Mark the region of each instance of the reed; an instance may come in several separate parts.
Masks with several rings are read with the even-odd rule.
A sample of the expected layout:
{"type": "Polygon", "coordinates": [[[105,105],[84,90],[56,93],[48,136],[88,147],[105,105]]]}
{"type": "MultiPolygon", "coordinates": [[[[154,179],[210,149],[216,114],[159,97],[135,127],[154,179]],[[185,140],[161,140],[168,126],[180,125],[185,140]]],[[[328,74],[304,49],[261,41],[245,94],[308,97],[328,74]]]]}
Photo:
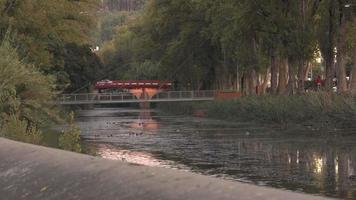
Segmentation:
{"type": "Polygon", "coordinates": [[[159,108],[172,113],[192,115],[197,110],[204,110],[207,116],[211,118],[223,119],[233,121],[251,121],[251,120],[264,123],[273,123],[280,124],[293,123],[298,124],[323,121],[325,122],[342,123],[346,121],[356,121],[356,105],[355,98],[350,95],[341,95],[330,93],[319,92],[296,96],[271,96],[273,95],[243,97],[235,100],[208,102],[210,103],[177,103],[173,105],[165,104],[160,105],[159,108]]]}

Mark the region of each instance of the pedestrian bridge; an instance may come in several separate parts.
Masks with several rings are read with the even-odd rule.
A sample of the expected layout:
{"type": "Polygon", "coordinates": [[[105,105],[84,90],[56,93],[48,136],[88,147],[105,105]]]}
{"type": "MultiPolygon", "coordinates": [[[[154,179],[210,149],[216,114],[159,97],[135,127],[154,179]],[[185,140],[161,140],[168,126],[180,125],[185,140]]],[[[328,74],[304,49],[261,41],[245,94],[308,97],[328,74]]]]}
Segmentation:
{"type": "Polygon", "coordinates": [[[158,93],[153,96],[149,95],[145,93],[140,95],[136,95],[133,93],[128,92],[112,93],[93,93],[71,94],[66,94],[60,95],[57,100],[57,104],[64,105],[74,105],[97,104],[121,104],[134,103],[157,102],[182,102],[205,101],[214,101],[217,93],[218,92],[210,90],[205,90],[203,91],[163,91],[158,93]]]}

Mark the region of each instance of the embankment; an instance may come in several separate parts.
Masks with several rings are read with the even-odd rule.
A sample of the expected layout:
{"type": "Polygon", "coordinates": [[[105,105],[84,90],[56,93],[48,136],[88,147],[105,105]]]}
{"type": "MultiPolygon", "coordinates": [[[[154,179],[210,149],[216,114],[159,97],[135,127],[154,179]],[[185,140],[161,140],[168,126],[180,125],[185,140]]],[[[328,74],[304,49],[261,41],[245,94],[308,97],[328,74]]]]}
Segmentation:
{"type": "Polygon", "coordinates": [[[188,115],[194,115],[200,117],[204,116],[211,118],[233,121],[252,121],[263,124],[278,125],[283,126],[288,125],[296,125],[306,127],[314,126],[319,128],[332,129],[344,127],[356,127],[356,102],[354,97],[329,93],[313,93],[299,96],[269,96],[243,97],[233,100],[198,103],[176,103],[172,104],[162,103],[158,105],[158,108],[166,112],[170,113],[188,115]]]}
{"type": "Polygon", "coordinates": [[[51,200],[56,199],[60,200],[65,199],[93,199],[112,200],[116,199],[125,200],[189,200],[210,199],[231,200],[235,199],[248,200],[277,199],[284,200],[316,200],[325,198],[301,194],[292,192],[229,181],[219,179],[180,171],[161,168],[153,168],[123,163],[54,149],[16,142],[0,138],[0,196],[2,200],[19,199],[24,199],[51,200]]]}

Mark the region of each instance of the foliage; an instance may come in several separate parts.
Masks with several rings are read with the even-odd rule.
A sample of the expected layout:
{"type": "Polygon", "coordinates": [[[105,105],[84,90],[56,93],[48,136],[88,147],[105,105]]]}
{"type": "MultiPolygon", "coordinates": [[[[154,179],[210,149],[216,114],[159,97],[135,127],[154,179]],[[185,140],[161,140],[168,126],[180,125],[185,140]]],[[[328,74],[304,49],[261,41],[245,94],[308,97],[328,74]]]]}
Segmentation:
{"type": "Polygon", "coordinates": [[[178,103],[173,106],[169,104],[160,104],[159,108],[165,111],[178,114],[192,115],[195,110],[203,110],[207,112],[208,117],[236,121],[254,121],[269,124],[279,124],[279,125],[291,123],[296,124],[301,124],[306,123],[310,124],[323,122],[327,123],[342,124],[356,119],[356,104],[351,96],[343,96],[321,92],[317,92],[315,93],[311,93],[301,96],[275,96],[269,95],[254,97],[244,97],[239,99],[227,101],[219,101],[211,103],[178,103]]]}
{"type": "Polygon", "coordinates": [[[0,136],[1,136],[14,140],[35,144],[42,144],[42,141],[43,137],[42,132],[35,127],[31,127],[28,122],[24,120],[20,120],[17,116],[13,115],[12,115],[5,119],[6,123],[5,123],[0,131],[0,136]]]}
{"type": "MultiPolygon", "coordinates": [[[[120,68],[120,73],[119,77],[128,77],[132,71],[129,66],[136,68],[148,62],[154,64],[160,70],[154,70],[150,77],[158,77],[162,79],[177,79],[186,86],[188,84],[197,87],[202,87],[205,85],[202,80],[206,80],[209,73],[204,70],[205,67],[212,67],[213,65],[212,58],[214,53],[206,50],[212,49],[209,41],[199,33],[204,25],[204,14],[198,10],[198,7],[192,6],[190,1],[158,1],[150,1],[143,15],[137,18],[136,23],[126,24],[118,29],[117,36],[105,45],[101,55],[105,63],[113,68],[120,68]],[[197,12],[202,14],[196,17],[197,12]]],[[[213,69],[211,68],[211,74],[213,69]]]]}
{"type": "Polygon", "coordinates": [[[103,14],[99,17],[99,26],[98,35],[99,33],[98,40],[98,44],[102,44],[103,42],[112,40],[116,33],[116,28],[125,24],[126,21],[131,17],[132,13],[123,11],[117,11],[115,12],[111,12],[103,14]]]}
{"type": "Polygon", "coordinates": [[[216,115],[222,118],[237,120],[253,120],[263,122],[271,122],[280,124],[289,123],[300,123],[317,121],[332,119],[335,123],[340,122],[345,118],[352,119],[356,118],[356,105],[352,97],[343,96],[339,96],[335,94],[325,93],[312,93],[302,96],[272,96],[270,95],[258,97],[247,97],[232,101],[214,103],[208,106],[208,111],[210,116],[216,115]]]}
{"type": "Polygon", "coordinates": [[[120,11],[129,11],[141,9],[144,4],[147,1],[145,0],[103,0],[102,3],[104,8],[106,8],[110,10],[111,11],[119,10],[120,11]]]}
{"type": "Polygon", "coordinates": [[[59,147],[62,149],[66,150],[80,153],[82,150],[80,142],[80,128],[75,125],[74,118],[74,113],[71,113],[69,116],[69,126],[66,130],[62,132],[59,138],[59,147]]]}
{"type": "MultiPolygon", "coordinates": [[[[54,96],[54,82],[52,77],[43,75],[33,66],[26,64],[19,56],[15,48],[12,47],[9,37],[0,44],[0,132],[0,136],[6,137],[15,140],[37,144],[43,144],[43,135],[40,129],[53,121],[60,121],[59,113],[56,107],[51,104],[54,96]]],[[[81,152],[79,130],[73,123],[73,115],[71,115],[70,126],[61,136],[59,140],[60,145],[63,149],[81,152]]]]}
{"type": "Polygon", "coordinates": [[[0,43],[0,127],[0,131],[3,136],[27,142],[39,143],[41,139],[41,133],[38,129],[50,120],[56,120],[57,116],[57,111],[50,103],[54,94],[53,90],[54,86],[52,77],[42,75],[35,67],[24,63],[20,58],[15,48],[12,47],[9,38],[8,38],[0,43]]]}
{"type": "MultiPolygon", "coordinates": [[[[284,67],[287,79],[276,82],[288,82],[289,93],[293,93],[296,86],[303,94],[305,75],[309,63],[313,63],[319,50],[327,62],[324,67],[328,76],[327,80],[334,78],[330,67],[335,55],[338,33],[342,27],[337,23],[341,20],[347,21],[347,37],[343,38],[352,49],[354,45],[353,22],[350,17],[344,17],[348,11],[344,7],[347,1],[337,1],[328,0],[324,1],[314,0],[289,1],[263,0],[254,1],[244,0],[237,1],[233,0],[179,0],[175,1],[163,0],[148,0],[143,13],[139,12],[137,16],[116,27],[116,35],[110,40],[104,43],[103,50],[100,55],[109,69],[117,69],[118,73],[113,74],[113,78],[129,77],[132,72],[143,63],[149,62],[155,65],[158,70],[152,72],[151,77],[158,77],[162,79],[170,79],[178,84],[180,89],[240,89],[238,85],[242,85],[244,90],[254,91],[255,86],[264,84],[257,76],[264,76],[274,67],[284,67]],[[277,64],[273,66],[272,59],[276,60],[277,64]]],[[[274,69],[275,74],[281,73],[278,69],[274,69]]],[[[350,16],[354,16],[353,9],[350,16]]]]}
{"type": "Polygon", "coordinates": [[[61,120],[58,108],[52,104],[58,91],[64,91],[71,92],[88,85],[103,74],[97,71],[105,71],[102,67],[100,59],[91,51],[92,34],[96,26],[95,17],[98,5],[96,0],[78,0],[74,1],[62,0],[25,0],[21,1],[13,0],[0,0],[0,53],[0,131],[3,136],[28,142],[39,143],[41,135],[40,130],[48,125],[61,120]]]}
{"type": "Polygon", "coordinates": [[[89,92],[89,85],[99,78],[104,76],[105,72],[107,71],[102,64],[100,60],[96,54],[93,54],[88,45],[79,46],[73,43],[65,44],[65,51],[63,55],[64,65],[64,70],[68,76],[70,82],[69,86],[64,90],[67,92],[71,92],[82,89],[84,87],[86,90],[82,90],[79,92],[89,92]]]}
{"type": "Polygon", "coordinates": [[[159,70],[159,66],[157,63],[153,63],[149,61],[146,61],[142,63],[132,63],[127,72],[123,78],[125,79],[134,80],[154,80],[159,79],[160,69],[159,70]]]}
{"type": "MultiPolygon", "coordinates": [[[[95,30],[95,14],[98,7],[96,0],[79,0],[75,1],[61,0],[24,0],[20,1],[12,0],[0,0],[1,13],[0,28],[0,40],[4,39],[6,31],[11,30],[12,35],[16,35],[13,42],[18,46],[17,51],[24,62],[35,65],[43,73],[52,75],[55,79],[57,84],[57,88],[63,90],[68,86],[73,78],[72,75],[67,73],[65,66],[71,66],[64,57],[68,57],[67,48],[67,44],[74,44],[80,47],[89,49],[88,43],[92,41],[93,30],[95,30]]],[[[78,59],[74,54],[72,59],[78,59]]],[[[92,53],[90,56],[95,57],[92,53]]]]}

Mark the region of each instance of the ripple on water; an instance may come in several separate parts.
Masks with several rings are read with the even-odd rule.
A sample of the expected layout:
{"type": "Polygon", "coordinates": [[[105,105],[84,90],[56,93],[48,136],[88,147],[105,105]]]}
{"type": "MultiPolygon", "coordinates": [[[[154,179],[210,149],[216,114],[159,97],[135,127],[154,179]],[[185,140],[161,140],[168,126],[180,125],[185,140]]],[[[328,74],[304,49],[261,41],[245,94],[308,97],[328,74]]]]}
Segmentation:
{"type": "MultiPolygon", "coordinates": [[[[284,133],[279,130],[273,130],[250,123],[234,123],[215,120],[176,116],[165,116],[153,111],[142,111],[135,109],[98,109],[89,111],[83,111],[82,117],[78,118],[78,123],[82,130],[82,137],[96,146],[98,155],[105,158],[124,161],[136,164],[157,167],[165,167],[181,169],[222,178],[251,183],[304,192],[348,199],[356,199],[356,137],[348,137],[338,138],[333,135],[329,137],[314,137],[307,132],[296,131],[291,135],[284,133]]],[[[352,132],[355,130],[336,130],[340,132],[352,132]]]]}

